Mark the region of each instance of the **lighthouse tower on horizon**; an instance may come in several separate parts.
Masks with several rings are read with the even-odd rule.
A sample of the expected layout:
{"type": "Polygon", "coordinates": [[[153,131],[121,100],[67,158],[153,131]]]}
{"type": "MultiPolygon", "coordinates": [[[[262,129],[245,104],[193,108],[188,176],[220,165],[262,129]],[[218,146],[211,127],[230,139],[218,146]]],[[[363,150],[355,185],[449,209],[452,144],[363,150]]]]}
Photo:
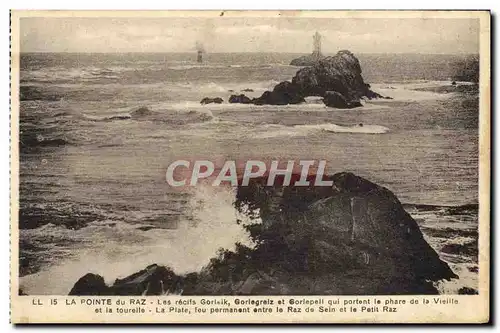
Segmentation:
{"type": "Polygon", "coordinates": [[[313,58],[316,60],[320,60],[318,59],[322,58],[321,49],[321,36],[317,31],[313,36],[313,58]]]}

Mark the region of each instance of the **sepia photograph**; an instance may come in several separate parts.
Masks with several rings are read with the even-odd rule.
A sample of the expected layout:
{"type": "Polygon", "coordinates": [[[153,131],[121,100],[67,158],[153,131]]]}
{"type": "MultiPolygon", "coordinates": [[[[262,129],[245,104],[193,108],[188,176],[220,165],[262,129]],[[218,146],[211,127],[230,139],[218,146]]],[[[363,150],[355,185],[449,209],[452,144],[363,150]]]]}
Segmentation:
{"type": "MultiPolygon", "coordinates": [[[[163,304],[174,296],[185,304],[215,306],[215,313],[239,312],[238,305],[257,305],[254,296],[293,296],[295,304],[319,306],[315,313],[343,311],[333,305],[361,305],[360,312],[391,312],[388,307],[377,306],[377,299],[358,300],[307,298],[322,296],[433,296],[436,304],[450,304],[467,309],[465,294],[487,308],[489,295],[489,167],[490,13],[486,11],[396,12],[235,11],[161,12],[13,11],[11,20],[12,120],[12,216],[11,221],[13,296],[33,304],[47,296],[60,296],[60,302],[103,306],[92,297],[141,296],[162,296],[163,304]],[[213,296],[235,296],[229,303],[213,296]]],[[[164,312],[181,313],[181,309],[165,307],[164,312]]]]}

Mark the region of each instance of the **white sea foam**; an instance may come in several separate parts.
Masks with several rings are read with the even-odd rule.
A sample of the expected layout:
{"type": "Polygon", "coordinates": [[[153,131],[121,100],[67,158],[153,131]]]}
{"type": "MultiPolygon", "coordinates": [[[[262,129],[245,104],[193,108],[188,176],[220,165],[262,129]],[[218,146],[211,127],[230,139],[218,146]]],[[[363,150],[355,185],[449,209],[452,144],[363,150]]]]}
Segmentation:
{"type": "Polygon", "coordinates": [[[322,132],[337,133],[346,133],[369,134],[383,134],[389,132],[389,128],[378,125],[365,125],[343,126],[331,123],[324,124],[286,126],[277,124],[269,124],[262,126],[262,132],[257,133],[255,136],[259,138],[269,138],[285,136],[305,136],[313,134],[317,134],[322,132]]]}
{"type": "Polygon", "coordinates": [[[394,99],[390,100],[375,100],[367,101],[367,103],[375,103],[379,101],[389,102],[408,101],[419,101],[432,100],[447,99],[455,94],[445,94],[431,91],[419,90],[421,89],[450,86],[450,81],[432,81],[420,80],[418,81],[411,81],[404,83],[371,84],[371,89],[384,96],[388,96],[394,99]]]}
{"type": "Polygon", "coordinates": [[[372,134],[381,134],[386,133],[390,130],[386,127],[378,125],[362,125],[360,124],[352,126],[342,126],[331,123],[326,124],[310,125],[299,125],[295,126],[295,128],[311,130],[322,130],[327,132],[336,133],[349,133],[372,134]]]}
{"type": "Polygon", "coordinates": [[[76,244],[65,249],[67,255],[63,261],[48,267],[44,267],[42,271],[21,278],[20,285],[23,291],[31,295],[37,294],[66,295],[78,279],[89,272],[102,275],[107,283],[112,283],[115,279],[132,274],[153,263],[171,266],[176,273],[185,273],[200,270],[216,253],[219,248],[233,249],[237,241],[251,246],[251,242],[243,228],[236,223],[237,219],[246,219],[232,205],[234,198],[234,189],[225,187],[197,186],[194,190],[190,203],[192,218],[188,219],[179,218],[178,229],[153,229],[146,231],[137,230],[138,225],[114,221],[96,222],[78,230],[72,230],[50,224],[36,229],[23,231],[23,239],[44,238],[52,238],[57,243],[72,241],[76,244]]]}

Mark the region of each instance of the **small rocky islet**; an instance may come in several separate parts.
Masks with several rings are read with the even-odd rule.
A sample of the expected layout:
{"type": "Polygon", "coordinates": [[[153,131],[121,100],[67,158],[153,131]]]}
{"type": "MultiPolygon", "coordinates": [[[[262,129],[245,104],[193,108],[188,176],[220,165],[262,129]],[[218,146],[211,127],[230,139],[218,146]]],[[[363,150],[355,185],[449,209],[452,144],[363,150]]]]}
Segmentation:
{"type": "MultiPolygon", "coordinates": [[[[277,84],[272,91],[266,91],[259,97],[251,98],[243,94],[238,95],[234,94],[230,96],[229,103],[235,103],[261,105],[283,105],[304,103],[306,97],[315,96],[323,97],[323,101],[326,106],[343,109],[353,108],[362,106],[361,99],[392,99],[389,97],[385,97],[371,90],[369,84],[365,83],[361,74],[362,72],[359,60],[349,50],[342,50],[335,55],[321,58],[309,63],[307,67],[299,69],[291,81],[284,81],[277,84]]],[[[200,104],[205,104],[212,99],[207,97],[202,100],[200,104]]]]}

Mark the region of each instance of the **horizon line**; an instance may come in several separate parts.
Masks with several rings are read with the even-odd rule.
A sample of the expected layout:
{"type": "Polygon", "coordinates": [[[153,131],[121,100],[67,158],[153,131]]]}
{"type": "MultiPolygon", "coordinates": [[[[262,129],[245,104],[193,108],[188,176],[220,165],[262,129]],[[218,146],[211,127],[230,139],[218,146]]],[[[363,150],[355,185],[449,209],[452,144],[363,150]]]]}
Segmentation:
{"type": "MultiPolygon", "coordinates": [[[[196,53],[196,49],[192,51],[178,51],[174,52],[168,51],[152,51],[148,52],[136,51],[107,52],[98,51],[92,52],[70,51],[20,51],[19,54],[39,53],[54,54],[130,54],[128,53],[137,54],[192,54],[196,53]]],[[[415,54],[424,55],[480,55],[480,52],[458,53],[437,53],[415,52],[350,52],[357,54],[371,54],[375,55],[392,54],[397,54],[401,55],[408,54],[417,55],[415,54]]],[[[257,52],[259,51],[238,52],[232,51],[230,52],[205,52],[205,54],[286,54],[307,55],[312,53],[310,52],[288,52],[266,51],[257,52]]],[[[335,54],[339,51],[335,52],[324,52],[323,55],[335,54]]]]}

